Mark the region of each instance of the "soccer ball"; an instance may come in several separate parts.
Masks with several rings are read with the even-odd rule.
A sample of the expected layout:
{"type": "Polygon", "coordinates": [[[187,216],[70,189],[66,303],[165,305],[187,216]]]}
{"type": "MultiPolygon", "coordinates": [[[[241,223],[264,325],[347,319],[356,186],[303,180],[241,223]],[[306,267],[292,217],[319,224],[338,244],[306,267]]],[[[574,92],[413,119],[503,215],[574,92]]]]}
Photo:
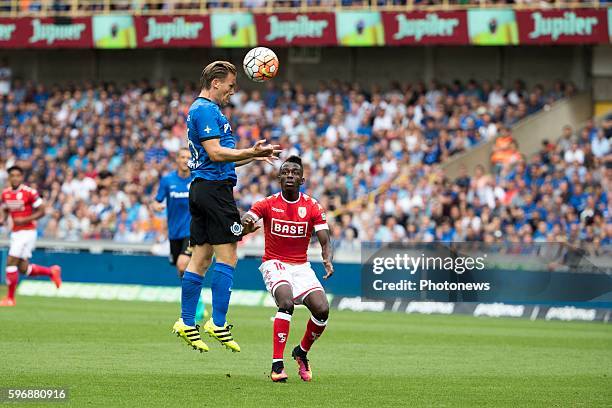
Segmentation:
{"type": "Polygon", "coordinates": [[[256,82],[264,82],[276,76],[279,68],[279,61],[275,53],[271,49],[264,47],[257,47],[250,50],[246,55],[243,62],[243,69],[248,78],[256,82]]]}

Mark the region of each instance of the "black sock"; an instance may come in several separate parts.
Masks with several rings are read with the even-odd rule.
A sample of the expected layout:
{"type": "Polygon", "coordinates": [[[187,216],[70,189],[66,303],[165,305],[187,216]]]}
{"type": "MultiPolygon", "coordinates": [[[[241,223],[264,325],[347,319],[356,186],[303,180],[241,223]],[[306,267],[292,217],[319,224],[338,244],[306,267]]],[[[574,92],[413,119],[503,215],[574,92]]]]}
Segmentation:
{"type": "Polygon", "coordinates": [[[278,312],[284,313],[290,315],[292,315],[293,311],[293,309],[289,310],[290,309],[278,308],[278,312]]]}
{"type": "Polygon", "coordinates": [[[300,357],[305,357],[307,356],[307,352],[303,350],[300,346],[301,345],[297,345],[294,349],[293,353],[299,356],[300,357]]]}
{"type": "Polygon", "coordinates": [[[284,365],[283,361],[277,361],[272,363],[272,371],[276,373],[280,373],[284,367],[284,365]]]}

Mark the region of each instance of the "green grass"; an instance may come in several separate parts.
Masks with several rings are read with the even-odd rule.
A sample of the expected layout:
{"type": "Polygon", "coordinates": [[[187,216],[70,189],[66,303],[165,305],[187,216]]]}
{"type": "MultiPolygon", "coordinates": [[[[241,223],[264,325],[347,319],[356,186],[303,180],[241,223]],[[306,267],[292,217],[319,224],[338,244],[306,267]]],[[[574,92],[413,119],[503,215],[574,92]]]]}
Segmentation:
{"type": "MultiPolygon", "coordinates": [[[[67,386],[70,390],[69,404],[56,404],[52,406],[163,407],[310,406],[384,407],[391,406],[513,406],[578,406],[591,407],[612,405],[612,326],[598,323],[573,323],[444,316],[407,315],[396,313],[364,313],[332,311],[328,330],[314,346],[310,356],[315,377],[312,383],[300,382],[293,360],[286,361],[290,377],[288,384],[273,384],[267,377],[270,366],[272,309],[235,307],[230,310],[235,336],[242,348],[242,353],[233,354],[206,337],[212,351],[203,355],[189,349],[183,341],[171,335],[170,330],[178,312],[178,305],[171,304],[20,297],[16,308],[0,308],[0,387],[34,387],[67,386]]],[[[295,314],[287,352],[298,341],[304,330],[307,313],[301,308],[295,314]]]]}

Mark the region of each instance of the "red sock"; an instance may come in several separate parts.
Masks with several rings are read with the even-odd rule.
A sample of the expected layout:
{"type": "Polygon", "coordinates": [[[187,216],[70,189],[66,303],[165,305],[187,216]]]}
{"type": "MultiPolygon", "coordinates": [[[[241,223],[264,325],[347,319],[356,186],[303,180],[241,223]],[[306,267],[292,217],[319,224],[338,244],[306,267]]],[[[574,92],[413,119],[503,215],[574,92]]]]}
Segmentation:
{"type": "Polygon", "coordinates": [[[30,276],[52,276],[52,272],[50,268],[48,267],[43,266],[35,264],[30,264],[28,267],[28,271],[27,275],[30,276]]]}
{"type": "Polygon", "coordinates": [[[311,316],[307,324],[306,331],[301,341],[300,346],[304,351],[308,352],[313,344],[317,338],[319,338],[325,329],[328,321],[320,321],[311,316]]]}
{"type": "Polygon", "coordinates": [[[275,317],[273,328],[273,361],[279,361],[283,360],[284,351],[289,333],[291,318],[292,316],[289,314],[284,312],[278,311],[275,317]]]}
{"type": "Polygon", "coordinates": [[[19,281],[18,269],[17,266],[6,266],[6,280],[8,288],[8,298],[14,300],[15,298],[15,293],[17,285],[19,281]]]}

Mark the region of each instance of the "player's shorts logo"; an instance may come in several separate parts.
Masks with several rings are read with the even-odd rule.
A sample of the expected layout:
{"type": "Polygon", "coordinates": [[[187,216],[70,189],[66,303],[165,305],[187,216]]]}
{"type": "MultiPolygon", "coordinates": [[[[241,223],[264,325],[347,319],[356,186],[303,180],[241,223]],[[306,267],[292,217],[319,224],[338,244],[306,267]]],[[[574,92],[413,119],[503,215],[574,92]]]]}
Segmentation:
{"type": "Polygon", "coordinates": [[[298,208],[298,214],[300,218],[305,218],[307,213],[306,207],[302,207],[302,206],[298,208]]]}
{"type": "Polygon", "coordinates": [[[240,224],[236,222],[234,222],[230,228],[230,230],[235,236],[239,236],[242,234],[243,230],[243,226],[240,224]]]}

